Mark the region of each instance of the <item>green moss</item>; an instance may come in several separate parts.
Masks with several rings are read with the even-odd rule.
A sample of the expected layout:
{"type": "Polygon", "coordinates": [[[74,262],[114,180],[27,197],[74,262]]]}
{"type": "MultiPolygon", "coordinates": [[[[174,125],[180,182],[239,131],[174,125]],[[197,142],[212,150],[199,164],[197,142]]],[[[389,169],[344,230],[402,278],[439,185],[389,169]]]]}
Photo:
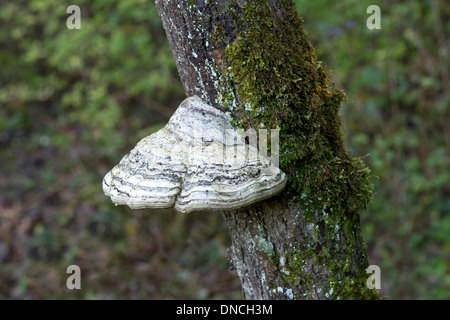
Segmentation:
{"type": "MultiPolygon", "coordinates": [[[[297,296],[293,299],[308,299],[315,298],[317,294],[329,299],[379,299],[378,293],[374,290],[369,289],[366,284],[368,275],[365,271],[367,264],[367,258],[365,254],[356,255],[353,251],[358,249],[358,242],[363,240],[358,235],[357,229],[359,225],[358,216],[354,215],[348,222],[342,224],[338,217],[334,215],[326,215],[323,221],[323,231],[318,228],[318,223],[310,225],[315,226],[314,232],[316,241],[310,239],[304,244],[297,244],[283,256],[281,261],[279,255],[274,264],[278,266],[279,273],[282,277],[286,288],[299,288],[293,291],[297,296]],[[349,237],[342,245],[341,237],[349,237]],[[339,230],[342,225],[345,230],[339,230]],[[320,294],[316,290],[321,290],[320,294]]],[[[345,215],[343,219],[350,219],[345,215]]]]}
{"type": "MultiPolygon", "coordinates": [[[[338,114],[341,102],[345,99],[345,94],[331,85],[327,72],[315,55],[314,49],[307,39],[303,29],[303,22],[295,8],[286,9],[288,16],[275,18],[267,2],[250,2],[243,8],[237,8],[230,5],[230,10],[240,22],[237,38],[225,48],[225,57],[228,63],[227,72],[221,76],[220,95],[222,105],[228,106],[234,119],[233,124],[240,128],[280,128],[280,167],[289,177],[289,191],[296,194],[311,195],[304,199],[316,209],[332,205],[336,212],[360,212],[365,209],[371,198],[370,172],[360,158],[351,158],[343,146],[342,125],[338,114]]],[[[292,1],[281,1],[283,6],[292,6],[292,1]]],[[[220,33],[220,26],[216,31],[220,33]]]]}
{"type": "MultiPolygon", "coordinates": [[[[297,198],[308,222],[314,224],[323,223],[323,230],[317,230],[318,243],[308,248],[295,248],[284,257],[289,261],[285,266],[279,266],[288,286],[312,285],[314,278],[304,264],[313,256],[315,265],[325,265],[330,275],[326,285],[329,289],[327,295],[331,298],[376,298],[376,292],[366,289],[367,276],[364,269],[368,266],[367,255],[355,255],[353,251],[364,246],[359,231],[359,214],[366,209],[372,194],[371,174],[360,158],[352,158],[343,145],[343,130],[339,113],[341,103],[346,99],[345,94],[330,83],[329,73],[317,59],[314,50],[303,30],[303,21],[290,1],[280,0],[288,15],[275,18],[268,2],[248,2],[244,9],[230,3],[229,9],[238,23],[237,38],[226,44],[217,41],[217,45],[226,48],[224,54],[228,67],[220,78],[220,105],[228,107],[233,119],[233,124],[239,128],[280,128],[280,167],[287,175],[289,180],[286,195],[297,198]],[[343,259],[358,256],[357,261],[349,261],[343,266],[343,259]],[[342,235],[346,237],[345,242],[338,238],[342,235]],[[315,212],[320,212],[318,221],[315,212]]],[[[221,39],[222,28],[215,29],[217,39],[221,39]]]]}

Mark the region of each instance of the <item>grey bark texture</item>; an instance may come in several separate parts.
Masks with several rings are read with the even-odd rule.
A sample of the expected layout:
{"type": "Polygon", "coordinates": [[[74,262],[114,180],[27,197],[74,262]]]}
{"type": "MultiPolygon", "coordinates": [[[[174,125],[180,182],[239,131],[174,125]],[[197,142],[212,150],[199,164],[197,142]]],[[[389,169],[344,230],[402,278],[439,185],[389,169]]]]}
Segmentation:
{"type": "MultiPolygon", "coordinates": [[[[367,290],[365,283],[367,277],[365,272],[368,262],[365,245],[361,237],[359,215],[351,215],[333,219],[329,219],[329,212],[317,210],[312,217],[306,219],[297,195],[288,192],[237,211],[223,213],[231,235],[232,244],[228,252],[231,266],[237,273],[241,281],[244,299],[359,299],[376,298],[376,293],[367,290]],[[334,235],[329,235],[331,229],[334,235]]],[[[229,61],[224,58],[226,46],[236,40],[242,27],[235,18],[252,0],[155,0],[187,96],[198,95],[206,102],[217,108],[225,110],[217,98],[221,90],[219,78],[227,69],[229,61]],[[217,26],[221,27],[221,39],[217,39],[217,26]],[[233,4],[234,11],[230,12],[230,4],[233,4]]],[[[275,26],[287,13],[288,8],[294,8],[288,0],[263,0],[258,2],[269,7],[272,11],[275,26]]],[[[239,96],[236,96],[236,104],[240,105],[239,96]]]]}

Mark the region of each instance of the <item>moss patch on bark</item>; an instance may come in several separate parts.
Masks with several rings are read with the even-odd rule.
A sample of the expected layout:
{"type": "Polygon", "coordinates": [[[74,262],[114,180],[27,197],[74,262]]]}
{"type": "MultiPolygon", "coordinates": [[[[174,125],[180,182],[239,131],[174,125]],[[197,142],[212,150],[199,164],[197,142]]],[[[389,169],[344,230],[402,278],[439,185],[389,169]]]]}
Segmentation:
{"type": "MultiPolygon", "coordinates": [[[[299,196],[299,200],[311,207],[311,213],[326,206],[334,208],[335,212],[362,212],[370,201],[372,190],[370,170],[366,167],[360,158],[352,158],[343,145],[343,130],[339,113],[340,104],[345,98],[345,93],[331,85],[327,71],[315,55],[314,49],[308,40],[303,29],[303,22],[294,7],[283,11],[289,16],[276,17],[267,2],[251,1],[243,8],[234,7],[230,4],[230,12],[234,13],[240,27],[237,38],[226,46],[225,57],[228,67],[226,72],[221,78],[222,84],[221,103],[229,108],[232,113],[234,126],[241,128],[280,128],[280,167],[289,177],[289,190],[299,196]]],[[[292,1],[279,1],[282,6],[292,6],[292,1]]]]}
{"type": "Polygon", "coordinates": [[[228,7],[239,27],[236,38],[226,45],[224,53],[227,67],[221,78],[220,103],[228,107],[233,118],[233,124],[238,128],[280,128],[280,167],[288,176],[287,196],[296,198],[306,219],[317,229],[317,241],[308,247],[295,248],[285,256],[280,271],[286,279],[286,284],[302,286],[304,281],[315,281],[311,271],[314,267],[305,265],[313,255],[315,265],[326,265],[329,273],[326,284],[317,287],[328,291],[319,295],[333,299],[370,299],[377,298],[377,293],[366,288],[367,275],[364,269],[369,264],[366,254],[355,257],[354,249],[364,247],[360,229],[359,214],[365,210],[370,201],[372,193],[371,175],[361,158],[351,158],[343,143],[343,129],[339,113],[341,103],[346,99],[345,94],[330,83],[330,74],[316,57],[314,49],[308,40],[303,29],[303,21],[290,1],[280,0],[279,4],[284,7],[283,16],[277,16],[277,10],[270,6],[268,1],[250,1],[242,8],[234,2],[228,7]],[[343,264],[346,257],[350,260],[343,264]]]}

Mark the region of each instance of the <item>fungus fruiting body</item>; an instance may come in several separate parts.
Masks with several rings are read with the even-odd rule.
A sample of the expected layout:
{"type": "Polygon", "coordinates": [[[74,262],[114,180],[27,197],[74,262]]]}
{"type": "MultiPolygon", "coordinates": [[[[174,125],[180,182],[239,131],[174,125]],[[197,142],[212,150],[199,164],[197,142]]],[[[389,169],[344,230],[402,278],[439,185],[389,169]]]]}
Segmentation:
{"type": "Polygon", "coordinates": [[[282,191],[286,184],[286,175],[268,159],[259,153],[256,147],[245,142],[244,136],[234,129],[229,122],[225,113],[205,103],[197,95],[184,100],[177,109],[165,127],[153,134],[144,138],[110,171],[106,175],[103,181],[103,191],[117,205],[126,205],[134,209],[155,208],[172,208],[183,213],[198,211],[220,211],[237,209],[270,197],[282,191]]]}

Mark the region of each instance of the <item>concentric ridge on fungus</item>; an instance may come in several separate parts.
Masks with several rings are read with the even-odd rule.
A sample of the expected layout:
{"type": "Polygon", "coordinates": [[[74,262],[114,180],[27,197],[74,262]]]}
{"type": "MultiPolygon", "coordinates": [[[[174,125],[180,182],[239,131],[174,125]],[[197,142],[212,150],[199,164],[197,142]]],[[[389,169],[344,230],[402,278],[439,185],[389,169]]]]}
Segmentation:
{"type": "Polygon", "coordinates": [[[183,213],[198,211],[221,211],[237,209],[270,197],[284,189],[286,182],[286,175],[258,152],[254,146],[245,143],[244,136],[238,133],[228,121],[225,113],[205,103],[197,95],[184,100],[173,115],[165,127],[153,134],[144,138],[103,178],[103,191],[117,205],[127,205],[132,209],[155,208],[172,208],[183,213]]]}

